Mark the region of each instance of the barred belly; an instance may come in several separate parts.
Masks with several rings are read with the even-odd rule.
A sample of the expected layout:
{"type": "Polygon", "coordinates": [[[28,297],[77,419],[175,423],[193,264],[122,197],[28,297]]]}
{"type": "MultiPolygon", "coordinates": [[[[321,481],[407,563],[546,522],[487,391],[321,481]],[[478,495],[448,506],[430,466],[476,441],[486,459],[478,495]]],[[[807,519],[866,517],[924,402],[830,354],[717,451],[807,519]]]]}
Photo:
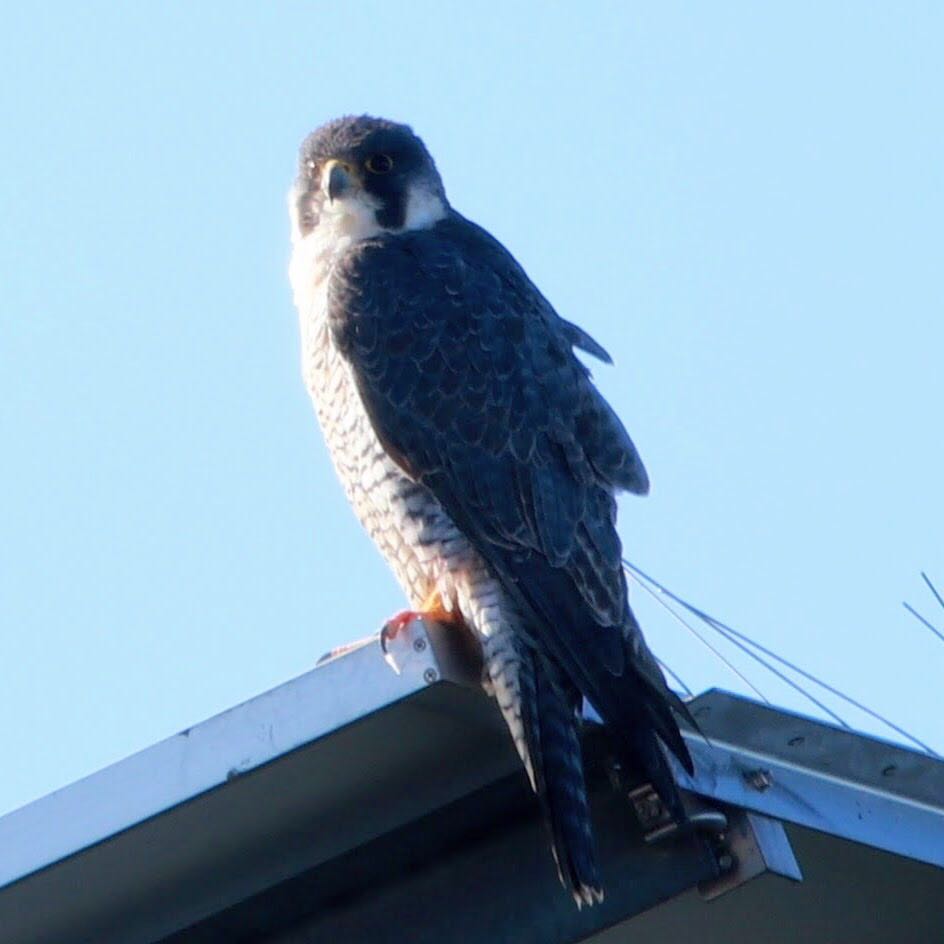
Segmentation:
{"type": "Polygon", "coordinates": [[[510,600],[479,554],[449,518],[434,496],[423,486],[409,479],[383,448],[364,409],[349,368],[334,345],[324,319],[303,326],[303,372],[335,469],[357,516],[393,570],[412,607],[417,609],[436,590],[447,608],[456,610],[481,642],[483,661],[483,685],[497,700],[530,775],[531,769],[521,718],[519,682],[522,658],[529,658],[520,634],[515,631],[519,619],[510,600]]]}
{"type": "Polygon", "coordinates": [[[392,568],[413,609],[417,609],[437,590],[445,607],[456,610],[481,643],[484,671],[481,683],[497,700],[533,784],[535,783],[521,715],[521,683],[533,658],[518,630],[520,620],[504,590],[473,547],[426,488],[408,478],[385,451],[373,429],[348,366],[335,345],[327,324],[328,288],[334,260],[344,251],[344,244],[327,231],[316,230],[304,238],[296,238],[289,270],[300,321],[303,375],[338,476],[359,519],[392,568]]]}

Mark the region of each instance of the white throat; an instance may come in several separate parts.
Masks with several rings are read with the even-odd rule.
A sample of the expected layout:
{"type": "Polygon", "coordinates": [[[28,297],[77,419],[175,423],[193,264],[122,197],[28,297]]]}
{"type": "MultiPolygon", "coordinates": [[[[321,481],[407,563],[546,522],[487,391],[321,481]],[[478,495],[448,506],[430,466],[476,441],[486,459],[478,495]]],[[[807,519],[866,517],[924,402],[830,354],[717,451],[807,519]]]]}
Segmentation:
{"type": "Polygon", "coordinates": [[[296,306],[304,319],[323,306],[327,280],[335,260],[353,244],[385,233],[404,232],[431,228],[446,216],[447,210],[443,199],[430,187],[417,183],[408,191],[404,225],[398,229],[386,228],[377,222],[376,214],[380,206],[375,198],[361,190],[333,201],[325,199],[320,211],[318,224],[307,234],[302,234],[298,217],[297,190],[289,193],[293,251],[289,272],[296,306]]]}

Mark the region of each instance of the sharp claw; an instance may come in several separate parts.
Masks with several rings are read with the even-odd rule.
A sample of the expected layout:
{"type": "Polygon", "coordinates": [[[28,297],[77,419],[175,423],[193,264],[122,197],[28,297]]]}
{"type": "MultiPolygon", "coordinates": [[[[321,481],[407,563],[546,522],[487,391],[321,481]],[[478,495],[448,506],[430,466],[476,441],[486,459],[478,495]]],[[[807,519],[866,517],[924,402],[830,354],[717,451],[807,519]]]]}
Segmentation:
{"type": "Polygon", "coordinates": [[[395,626],[392,626],[390,620],[382,626],[380,631],[379,638],[381,650],[385,661],[395,674],[400,675],[401,671],[393,655],[388,648],[388,641],[395,636],[398,630],[395,626]]]}
{"type": "Polygon", "coordinates": [[[385,650],[384,653],[384,660],[396,675],[400,675],[401,671],[394,658],[393,655],[385,650]]]}

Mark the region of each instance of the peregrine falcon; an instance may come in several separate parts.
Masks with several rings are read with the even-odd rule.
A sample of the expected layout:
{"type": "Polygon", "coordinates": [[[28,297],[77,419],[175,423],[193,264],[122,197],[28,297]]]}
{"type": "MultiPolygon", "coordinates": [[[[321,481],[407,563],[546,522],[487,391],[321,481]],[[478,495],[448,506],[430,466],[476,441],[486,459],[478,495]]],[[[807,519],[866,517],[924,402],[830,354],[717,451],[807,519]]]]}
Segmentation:
{"type": "Polygon", "coordinates": [[[414,610],[463,623],[481,646],[484,687],[498,702],[541,808],[561,882],[579,905],[602,900],[579,740],[582,697],[597,710],[623,763],[650,781],[675,819],[685,819],[665,751],[668,747],[689,772],[693,765],[674,715],[685,708],[669,689],[629,606],[616,524],[617,492],[647,493],[648,475],[623,424],[595,387],[575,348],[609,363],[607,352],[579,327],[560,317],[498,240],[451,207],[432,156],[408,126],[364,115],[340,118],[316,130],[302,143],[298,176],[289,198],[294,240],[290,276],[300,319],[304,375],[339,478],[357,515],[393,569],[414,610]]]}

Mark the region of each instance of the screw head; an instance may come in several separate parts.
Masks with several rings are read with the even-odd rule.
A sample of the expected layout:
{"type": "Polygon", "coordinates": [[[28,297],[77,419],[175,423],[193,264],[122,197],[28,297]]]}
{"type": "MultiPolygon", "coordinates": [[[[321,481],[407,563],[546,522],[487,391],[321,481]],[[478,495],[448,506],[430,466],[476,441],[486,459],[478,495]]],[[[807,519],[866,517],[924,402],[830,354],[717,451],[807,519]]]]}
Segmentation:
{"type": "Polygon", "coordinates": [[[427,642],[424,638],[420,637],[415,640],[413,644],[414,651],[420,652],[425,650],[427,646],[427,642]]]}
{"type": "Polygon", "coordinates": [[[425,682],[430,684],[436,681],[438,677],[438,674],[435,669],[431,668],[427,668],[424,672],[423,677],[425,682]]]}
{"type": "Polygon", "coordinates": [[[747,784],[754,789],[760,792],[765,791],[771,787],[773,782],[772,776],[769,770],[761,768],[745,772],[743,776],[747,784]]]}

